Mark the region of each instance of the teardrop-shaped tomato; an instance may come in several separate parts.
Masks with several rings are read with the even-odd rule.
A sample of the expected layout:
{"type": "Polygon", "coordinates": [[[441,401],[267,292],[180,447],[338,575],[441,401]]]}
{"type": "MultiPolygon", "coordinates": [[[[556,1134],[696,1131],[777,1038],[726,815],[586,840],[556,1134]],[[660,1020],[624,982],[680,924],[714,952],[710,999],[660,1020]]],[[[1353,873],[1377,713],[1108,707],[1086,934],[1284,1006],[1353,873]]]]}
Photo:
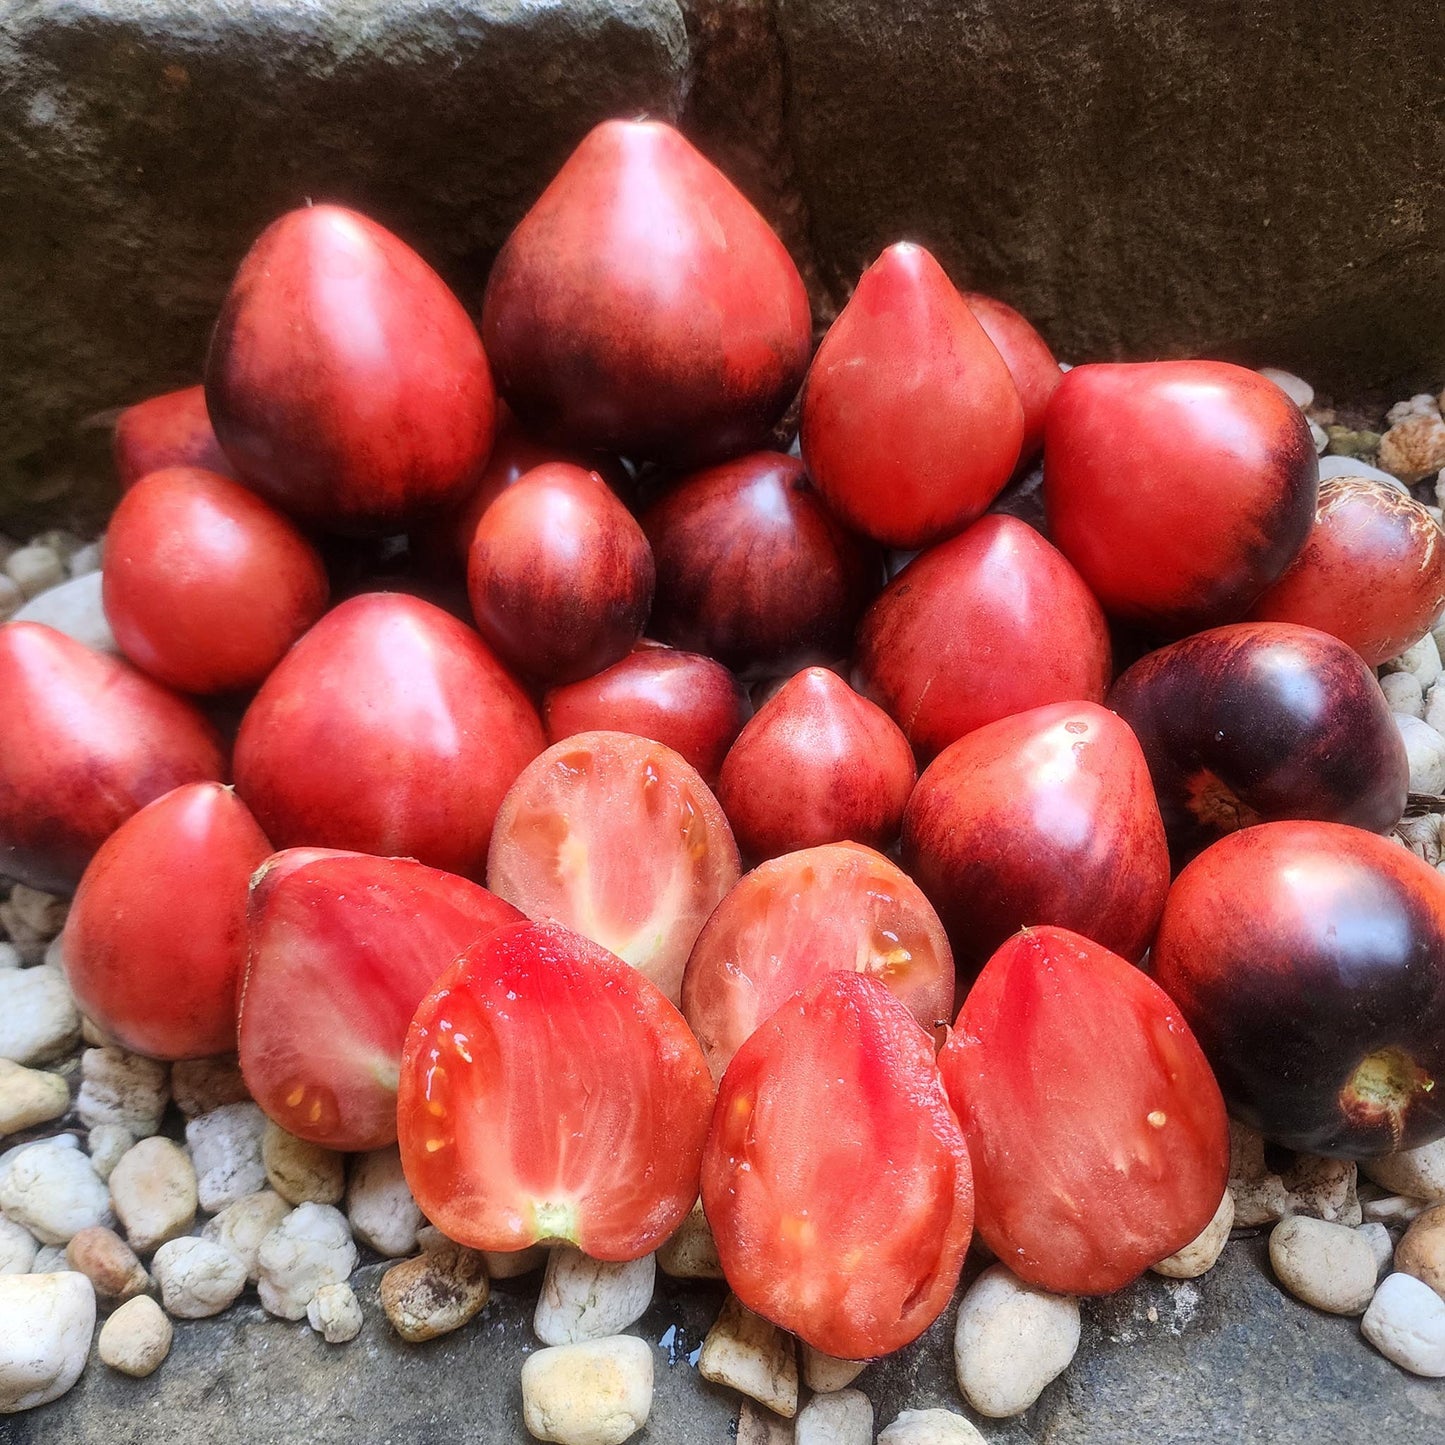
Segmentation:
{"type": "Polygon", "coordinates": [[[113,457],[120,489],[125,492],[150,472],[174,466],[193,466],[226,476],[233,476],[231,465],[215,435],[207,410],[204,389],[200,384],[152,397],[124,409],[117,418],[113,440],[113,457]]]}

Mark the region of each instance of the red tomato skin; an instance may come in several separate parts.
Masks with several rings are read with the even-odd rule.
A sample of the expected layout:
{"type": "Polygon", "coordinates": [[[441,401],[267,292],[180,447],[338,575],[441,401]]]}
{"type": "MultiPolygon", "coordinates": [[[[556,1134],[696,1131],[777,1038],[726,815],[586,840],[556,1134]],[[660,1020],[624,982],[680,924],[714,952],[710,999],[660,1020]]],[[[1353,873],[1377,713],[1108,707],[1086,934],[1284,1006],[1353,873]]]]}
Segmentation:
{"type": "Polygon", "coordinates": [[[848,653],[860,614],[882,585],[882,558],[875,545],[846,530],[829,512],[796,459],[773,452],[758,452],[685,477],[647,510],[642,519],[658,563],[658,592],[651,631],[662,640],[712,656],[746,676],[773,675],[813,662],[835,660],[848,653]]]}
{"type": "Polygon", "coordinates": [[[152,397],[124,409],[117,418],[112,445],[113,460],[121,492],[126,492],[148,473],[175,466],[195,467],[229,477],[235,474],[215,435],[206,407],[204,388],[200,384],[152,397]]]}
{"type": "Polygon", "coordinates": [[[963,292],[963,299],[1004,360],[1019,396],[1024,412],[1024,434],[1016,471],[1025,467],[1037,457],[1043,446],[1044,421],[1048,405],[1064,376],[1050,347],[1029,321],[1014,308],[995,298],[979,292],[963,292]]]}
{"type": "Polygon", "coordinates": [[[1150,961],[1155,980],[1173,996],[1209,1056],[1234,1116],[1290,1149],[1334,1157],[1363,1158],[1422,1146],[1445,1135],[1445,1103],[1436,1084],[1445,1074],[1445,878],[1395,841],[1334,822],[1281,821],[1244,829],[1210,846],[1181,872],[1170,894],[1150,961]],[[1358,1070],[1368,1087],[1353,1087],[1358,1070]]]}
{"type": "Polygon", "coordinates": [[[153,472],[135,485],[120,502],[107,531],[103,592],[105,612],[123,652],[136,666],[163,683],[185,692],[211,695],[257,687],[294,642],[323,615],[330,587],[320,555],[289,521],[249,489],[222,476],[189,466],[153,472]]]}
{"type": "Polygon", "coordinates": [[[487,359],[472,321],[438,275],[399,238],[361,214],[332,204],[289,211],[263,231],[240,264],[217,319],[205,370],[206,401],[217,435],[239,477],[276,507],[304,522],[343,533],[386,534],[465,500],[488,457],[495,429],[495,397],[487,359]]]}
{"type": "Polygon", "coordinates": [[[859,695],[833,672],[814,666],[794,675],[764,704],[742,730],[722,766],[717,793],[743,855],[760,859],[828,843],[854,841],[883,851],[898,837],[904,808],[917,777],[913,753],[905,736],[882,709],[859,695]]]}
{"type": "Polygon", "coordinates": [[[385,856],[404,856],[465,877],[480,878],[497,810],[511,782],[543,747],[540,721],[518,684],[471,629],[433,605],[399,593],[370,593],[342,602],[297,643],[268,678],[243,716],[234,752],[237,788],[277,847],[326,846],[385,856]]]}
{"type": "Polygon", "coordinates": [[[708,656],[643,642],[623,659],[591,677],[550,690],[543,699],[542,715],[549,745],[579,733],[601,730],[628,732],[659,742],[679,753],[713,788],[724,758],[751,712],[744,688],[727,668],[708,656]]]}
{"type": "Polygon", "coordinates": [[[1398,488],[1372,478],[1343,476],[1321,482],[1314,524],[1302,551],[1284,573],[1257,599],[1249,614],[1250,620],[1290,622],[1328,632],[1352,646],[1371,667],[1380,665],[1423,636],[1445,610],[1445,536],[1426,508],[1398,488]]]}
{"type": "Polygon", "coordinates": [[[1062,555],[1030,527],[1010,516],[990,515],[956,537],[919,555],[900,572],[866,613],[859,630],[856,659],[859,690],[889,713],[924,760],[979,726],[1048,703],[1066,701],[1102,702],[1111,674],[1109,634],[1098,604],[1062,555]]]}
{"type": "Polygon", "coordinates": [[[236,1045],[236,997],[246,958],[245,911],[249,879],[271,848],[249,811],[230,787],[208,782],[183,785],[160,797],[126,820],[101,846],[82,877],[63,932],[62,964],[80,1009],[126,1049],[158,1059],[175,1060],[232,1052],[236,1045]],[[185,909],[184,928],[177,928],[178,901],[185,909]]]}
{"type": "Polygon", "coordinates": [[[225,779],[228,764],[219,735],[193,705],[118,659],[98,653],[47,626],[27,621],[0,625],[0,838],[0,874],[51,893],[71,894],[93,855],[110,834],[141,807],[184,783],[225,779]]]}
{"type": "Polygon", "coordinates": [[[610,120],[590,130],[512,233],[494,262],[483,302],[482,331],[501,392],[528,428],[567,445],[678,465],[702,465],[762,444],[802,381],[812,338],[806,289],[786,249],[743,195],[672,127],[659,122],[610,120]]]}
{"type": "Polygon", "coordinates": [[[474,618],[484,639],[513,669],[551,684],[580,680],[622,659],[638,641],[650,614],[656,574],[652,552],[643,531],[598,474],[564,463],[546,463],[530,472],[496,498],[480,520],[469,552],[468,587],[474,618]]]}
{"type": "Polygon", "coordinates": [[[881,983],[853,972],[830,973],[777,1009],[738,1050],[720,1085],[702,1168],[702,1201],[727,1281],[744,1305],[827,1354],[849,1359],[869,1359],[902,1348],[936,1320],[950,1300],[973,1232],[973,1195],[968,1149],[942,1087],[931,1038],[881,983]]]}
{"type": "Polygon", "coordinates": [[[957,532],[981,515],[1008,480],[1018,460],[1024,433],[1024,410],[1004,359],[934,258],[922,247],[906,242],[889,246],[866,272],[816,352],[803,393],[800,437],[803,460],[823,497],[846,525],[894,549],[917,549],[957,532]]]}
{"type": "Polygon", "coordinates": [[[245,916],[249,959],[240,1004],[239,1059],[248,1090],[262,1109],[287,1131],[326,1148],[367,1151],[384,1147],[397,1138],[396,1078],[408,1025],[419,1003],[460,953],[494,928],[522,920],[518,911],[479,885],[407,859],[378,857],[336,850],[297,847],[270,856],[252,880],[245,916]]]}
{"type": "Polygon", "coordinates": [[[1050,404],[1046,420],[1044,497],[1050,535],[1110,615],[1173,636],[1240,619],[1266,587],[1284,572],[1303,546],[1313,521],[1318,478],[1317,458],[1306,419],[1293,401],[1268,379],[1240,367],[1206,360],[1083,365],[1068,372],[1050,404]]]}
{"type": "Polygon", "coordinates": [[[713,1100],[713,1084],[699,1049],[680,1014],[643,975],[589,940],[558,926],[524,922],[499,928],[464,953],[421,1003],[407,1035],[398,1096],[399,1143],[407,1181],[424,1213],[450,1238],[474,1248],[511,1252],[549,1238],[564,1238],[594,1258],[619,1262],[648,1254],[675,1230],[695,1202],[713,1100]]]}
{"type": "Polygon", "coordinates": [[[995,953],[972,986],[939,1062],[973,1162],[978,1232],[1000,1260],[1023,1279],[1059,1294],[1092,1295],[1114,1292],[1195,1238],[1213,1217],[1228,1182],[1229,1138],[1225,1105],[1208,1063],[1182,1015],[1165,992],[1131,964],[1081,936],[1059,928],[1024,929],[995,953]]]}
{"type": "Polygon", "coordinates": [[[993,722],[950,745],[928,766],[911,795],[903,819],[903,861],[939,912],[961,965],[979,968],[1017,929],[1046,923],[1075,930],[1132,962],[1142,958],[1154,934],[1170,883],[1169,852],[1145,757],[1126,722],[1091,703],[1057,703],[993,722]]]}

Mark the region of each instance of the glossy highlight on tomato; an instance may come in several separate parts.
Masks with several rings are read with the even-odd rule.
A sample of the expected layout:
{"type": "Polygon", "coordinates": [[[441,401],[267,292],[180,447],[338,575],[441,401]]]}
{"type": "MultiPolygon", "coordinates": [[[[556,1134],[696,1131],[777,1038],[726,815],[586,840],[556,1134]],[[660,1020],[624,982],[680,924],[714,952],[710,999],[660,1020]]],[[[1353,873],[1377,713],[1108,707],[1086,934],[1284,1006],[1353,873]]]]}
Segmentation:
{"type": "Polygon", "coordinates": [[[700,1051],[680,1014],[643,975],[589,940],[558,926],[525,922],[499,928],[468,949],[421,1003],[407,1036],[398,1097],[399,1144],[407,1180],[424,1214],[450,1238],[475,1248],[511,1252],[548,1239],[570,1242],[598,1260],[633,1260],[655,1249],[685,1217],[695,1200],[713,1098],[712,1083],[700,1051]]]}

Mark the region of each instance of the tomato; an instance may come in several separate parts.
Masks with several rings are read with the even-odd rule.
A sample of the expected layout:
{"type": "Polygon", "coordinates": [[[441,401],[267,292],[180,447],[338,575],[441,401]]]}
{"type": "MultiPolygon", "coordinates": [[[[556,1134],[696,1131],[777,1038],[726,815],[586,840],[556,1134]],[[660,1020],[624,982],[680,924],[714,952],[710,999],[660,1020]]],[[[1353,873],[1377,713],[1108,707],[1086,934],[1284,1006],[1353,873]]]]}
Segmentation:
{"type": "Polygon", "coordinates": [[[179,786],[133,814],[101,846],[82,877],[65,926],[61,960],[79,1008],[127,1050],[171,1061],[232,1052],[236,1045],[237,994],[246,958],[245,908],[249,878],[270,852],[270,845],[247,808],[229,787],[210,781],[179,786]],[[184,909],[184,926],[177,927],[178,902],[184,909]]]}
{"type": "Polygon", "coordinates": [[[275,854],[253,881],[248,912],[249,959],[240,1009],[239,1056],[247,1088],[264,1111],[290,1133],[333,1150],[369,1150],[383,1147],[397,1138],[396,1089],[405,1032],[421,1000],[465,949],[496,928],[522,919],[516,910],[478,885],[410,860],[300,847],[275,854]]]}
{"type": "Polygon", "coordinates": [[[682,986],[682,1009],[718,1079],[742,1044],[785,1001],[831,971],[846,969],[878,979],[929,1031],[951,1014],[954,994],[953,958],[939,919],[917,885],[886,857],[856,843],[839,843],[797,851],[768,861],[744,876],[715,909],[692,948],[682,986]]]}
{"type": "Polygon", "coordinates": [[[1160,987],[1122,958],[1068,930],[1041,926],[1015,935],[992,956],[970,990],[940,1060],[947,1091],[968,1141],[974,1172],[979,1233],[1001,1261],[1024,1280],[1060,1294],[1100,1294],[1114,1291],[1195,1238],[1215,1214],[1228,1180],[1229,1136],[1224,1104],[1208,1063],[1182,1015],[1160,987]]]}
{"type": "Polygon", "coordinates": [[[1445,536],[1426,508],[1394,485],[1365,477],[1340,476],[1321,482],[1314,524],[1302,551],[1275,583],[1257,599],[1248,616],[1254,620],[1290,622],[1323,630],[1347,642],[1373,667],[1393,657],[1426,633],[1445,609],[1445,536]]]}
{"type": "Polygon", "coordinates": [[[70,893],[101,843],[141,807],[184,783],[224,779],[227,763],[219,735],[191,704],[114,657],[97,652],[45,625],[13,621],[0,630],[0,875],[52,893],[70,893]]]}
{"type": "Polygon", "coordinates": [[[218,436],[239,477],[277,507],[310,524],[346,533],[381,534],[402,530],[410,521],[461,503],[473,489],[493,443],[496,401],[487,360],[472,321],[438,275],[406,243],[363,215],[329,204],[293,210],[268,226],[244,257],[221,308],[206,363],[206,401],[218,436]]]}
{"type": "Polygon", "coordinates": [[[1125,721],[1091,703],[1057,703],[993,722],[950,745],[928,766],[909,799],[903,822],[903,857],[906,868],[939,910],[961,962],[976,969],[1019,927],[1051,923],[1077,931],[1132,961],[1141,958],[1152,939],[1169,885],[1171,860],[1144,753],[1125,721]]]}
{"type": "Polygon", "coordinates": [[[656,573],[651,549],[640,527],[598,475],[565,463],[547,463],[528,473],[489,506],[478,524],[469,554],[468,589],[479,631],[502,659],[519,672],[550,682],[568,682],[587,677],[624,657],[640,638],[651,608],[656,573]]]}
{"type": "Polygon", "coordinates": [[[1421,1146],[1445,1135],[1445,1100],[1438,1085],[1445,1076],[1445,880],[1421,859],[1391,840],[1339,824],[1290,821],[1248,828],[1214,844],[1182,871],[1169,896],[1150,961],[1156,980],[1175,998],[1211,1060],[1233,1113],[1271,1139],[1307,1153],[1359,1158],[1421,1146]]]}
{"type": "Polygon", "coordinates": [[[1024,411],[1024,433],[1018,465],[1022,467],[1036,458],[1043,445],[1044,421],[1049,402],[1063,379],[1063,373],[1046,341],[1023,315],[1002,301],[979,292],[964,292],[963,299],[1006,363],[1024,411]]]}
{"type": "Polygon", "coordinates": [[[1102,701],[1111,676],[1109,635],[1099,606],[1063,556],[1031,528],[1009,515],[983,518],[959,536],[921,554],[898,574],[864,616],[858,636],[857,668],[860,691],[887,710],[920,754],[929,758],[972,729],[1049,702],[1102,701]]]}
{"type": "Polygon", "coordinates": [[[686,477],[649,508],[641,520],[658,562],[658,586],[652,631],[665,641],[705,653],[750,676],[774,674],[812,662],[838,659],[848,653],[859,616],[883,583],[881,557],[877,547],[847,531],[831,514],[806,479],[801,462],[774,452],[758,452],[686,477]]]}
{"type": "Polygon", "coordinates": [[[712,787],[728,750],[751,712],[746,693],[729,670],[709,657],[644,641],[622,660],[592,677],[548,691],[541,709],[549,743],[555,743],[580,732],[607,730],[633,733],[667,745],[682,756],[712,787]]]}
{"type": "Polygon", "coordinates": [[[680,1014],[643,975],[592,942],[557,926],[524,922],[499,928],[469,948],[421,1002],[406,1038],[398,1101],[399,1142],[406,1178],[423,1213],[452,1240],[487,1251],[516,1251],[543,1240],[566,1240],[598,1260],[628,1260],[651,1252],[683,1221],[695,1199],[714,1090],[705,1063],[680,1014]]]}
{"type": "Polygon", "coordinates": [[[1079,366],[1068,372],[1050,404],[1046,422],[1044,496],[1051,537],[1111,615],[1174,636],[1239,619],[1300,552],[1313,522],[1319,468],[1307,421],[1295,403],[1271,381],[1251,371],[1224,363],[1192,360],[1079,366]]]}
{"type": "Polygon", "coordinates": [[[414,858],[430,866],[480,877],[498,806],[515,778],[544,745],[539,720],[527,696],[470,628],[428,603],[396,593],[369,593],[346,601],[326,615],[283,659],[248,707],[236,739],[236,787],[279,847],[314,845],[414,858]]]}
{"type": "Polygon", "coordinates": [[[781,1005],[740,1048],[722,1078],[703,1164],[702,1201],[727,1281],[743,1304],[830,1356],[861,1360],[897,1350],[921,1334],[947,1307],[972,1234],[973,1204],[968,1148],[944,1093],[930,1037],[879,981],[851,972],[833,972],[781,1005]]]}
{"type": "Polygon", "coordinates": [[[851,840],[879,848],[889,847],[898,837],[904,808],[917,776],[909,741],[883,710],[856,693],[833,672],[816,666],[790,677],[743,728],[722,766],[717,793],[744,856],[765,858],[816,845],[851,840]]]}
{"type": "Polygon", "coordinates": [[[639,969],[675,1004],[690,950],[709,914],[740,876],[737,847],[721,807],[695,770],[670,748],[636,735],[600,731],[579,734],[552,746],[525,769],[507,795],[498,814],[487,865],[487,886],[534,919],[550,919],[578,931],[639,969]]]}
{"type": "Polygon", "coordinates": [[[890,245],[860,279],[853,295],[821,343],[809,371],[802,400],[800,441],[803,459],[820,492],[846,525],[891,547],[909,549],[925,546],[964,528],[980,515],[1003,487],[1017,463],[1024,434],[1024,411],[1007,365],[964,300],[928,251],[909,242],[890,245]]]}
{"type": "Polygon", "coordinates": [[[232,468],[214,433],[206,407],[204,387],[197,385],[149,398],[124,409],[117,418],[113,441],[113,459],[121,491],[126,491],[150,472],[176,466],[196,467],[226,476],[233,476],[232,468]]]}
{"type": "Polygon", "coordinates": [[[500,389],[525,425],[571,446],[681,465],[702,465],[759,446],[796,392],[807,365],[812,333],[807,293],[788,252],[744,196],[673,128],[660,122],[611,120],[591,129],[506,241],[492,268],[483,305],[482,331],[500,389]]]}
{"type": "Polygon", "coordinates": [[[222,476],[192,467],[172,467],[147,475],[123,498],[107,529],[103,589],[105,612],[122,651],[145,672],[182,691],[204,694],[246,690],[258,686],[289,648],[325,611],[330,583],[320,557],[299,531],[251,490],[222,476]]]}

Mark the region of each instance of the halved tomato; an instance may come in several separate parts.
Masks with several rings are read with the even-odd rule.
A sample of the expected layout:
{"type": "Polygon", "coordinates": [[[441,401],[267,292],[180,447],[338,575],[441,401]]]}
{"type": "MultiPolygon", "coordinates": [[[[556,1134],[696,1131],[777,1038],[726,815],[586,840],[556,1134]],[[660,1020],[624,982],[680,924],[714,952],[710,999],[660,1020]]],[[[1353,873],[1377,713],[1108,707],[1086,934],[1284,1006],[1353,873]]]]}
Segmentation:
{"type": "Polygon", "coordinates": [[[979,1233],[1002,1262],[1028,1282],[1062,1294],[1101,1294],[1116,1290],[1196,1237],[1213,1217],[1227,1185],[1229,1140],[1224,1102],[1208,1063],[1180,1012],[1160,987],[1118,955],[1064,928],[1023,929],[993,954],[970,991],[940,1059],[947,1091],[968,1141],[976,1185],[979,1233]]]}
{"type": "Polygon", "coordinates": [[[718,802],[696,771],[677,753],[662,744],[628,733],[597,731],[576,734],[549,748],[524,769],[505,797],[496,818],[487,867],[487,886],[531,918],[557,921],[600,944],[641,971],[676,1005],[689,952],[709,915],[739,877],[740,862],[731,830],[718,802]]]}
{"type": "Polygon", "coordinates": [[[242,1072],[252,1095],[268,1115],[293,1134],[331,1149],[374,1150],[396,1140],[396,1080],[407,1027],[421,999],[465,948],[498,926],[520,920],[518,911],[475,883],[409,860],[300,847],[272,855],[253,879],[248,912],[249,960],[241,1003],[239,1048],[242,1072]]]}
{"type": "Polygon", "coordinates": [[[406,1178],[421,1209],[448,1237],[477,1249],[512,1252],[545,1240],[566,1240],[598,1260],[638,1259],[669,1237],[696,1200],[713,1095],[705,1061],[682,1016],[644,976],[598,945],[560,926],[525,922],[498,929],[466,952],[419,1006],[406,1041],[398,1103],[399,1143],[406,1178]]]}
{"type": "Polygon", "coordinates": [[[857,973],[836,971],[781,1005],[738,1051],[722,1080],[703,1164],[702,1201],[727,1280],[742,1303],[823,1352],[846,1359],[866,1359],[900,1348],[918,1336],[944,1310],[956,1285],[972,1232],[973,1200],[968,1148],[944,1092],[931,1038],[880,982],[857,973]]]}
{"type": "Polygon", "coordinates": [[[713,912],[693,948],[682,985],[682,1007],[715,1076],[720,1078],[740,1046],[783,1002],[829,972],[845,970],[878,978],[927,1030],[953,1012],[954,976],[952,952],[939,918],[918,886],[886,857],[857,843],[839,843],[796,851],[768,861],[744,876],[713,912]]]}

